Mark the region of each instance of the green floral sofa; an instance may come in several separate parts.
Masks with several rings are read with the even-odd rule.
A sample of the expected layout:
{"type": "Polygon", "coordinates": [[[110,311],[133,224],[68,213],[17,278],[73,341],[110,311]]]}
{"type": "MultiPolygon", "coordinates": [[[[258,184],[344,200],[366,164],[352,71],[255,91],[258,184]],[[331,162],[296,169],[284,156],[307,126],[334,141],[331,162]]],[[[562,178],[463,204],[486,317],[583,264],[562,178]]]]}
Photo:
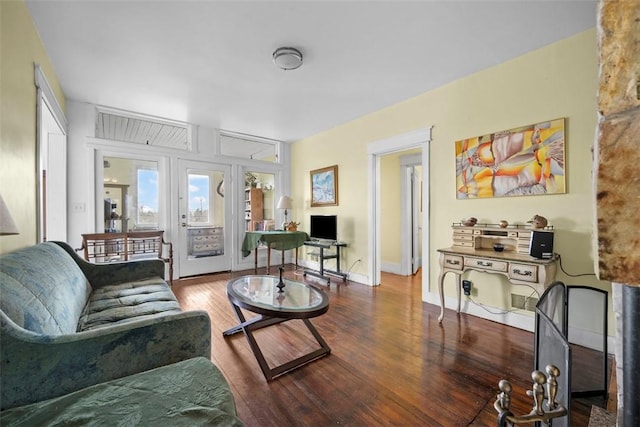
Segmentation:
{"type": "MultiPolygon", "coordinates": [[[[51,407],[66,416],[65,405],[80,400],[102,404],[106,395],[119,416],[139,416],[139,403],[128,405],[132,411],[127,412],[128,395],[139,388],[139,382],[149,382],[147,396],[137,396],[151,408],[155,405],[153,397],[179,391],[177,375],[187,375],[185,387],[179,392],[183,399],[167,398],[160,405],[173,401],[168,411],[175,416],[192,407],[201,408],[203,400],[212,404],[210,391],[216,389],[216,405],[235,421],[235,406],[228,385],[218,370],[209,360],[211,352],[211,328],[209,316],[203,311],[182,312],[169,285],[164,281],[164,264],[161,259],[107,264],[91,264],[78,257],[69,245],[59,242],[46,242],[0,256],[0,425],[16,416],[21,419],[54,402],[44,413],[53,414],[51,407]],[[190,389],[194,399],[189,398],[189,385],[195,375],[201,381],[211,378],[206,387],[201,384],[190,389]]],[[[167,425],[181,425],[173,418],[167,425]]],[[[222,424],[237,425],[230,421],[222,424]]]]}

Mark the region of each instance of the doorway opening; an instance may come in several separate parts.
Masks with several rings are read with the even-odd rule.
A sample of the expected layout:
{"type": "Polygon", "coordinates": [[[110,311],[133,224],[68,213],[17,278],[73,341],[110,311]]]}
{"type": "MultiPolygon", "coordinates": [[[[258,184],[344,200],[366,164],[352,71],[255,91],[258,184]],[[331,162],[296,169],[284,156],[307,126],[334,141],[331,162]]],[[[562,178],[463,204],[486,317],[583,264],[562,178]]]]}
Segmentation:
{"type": "Polygon", "coordinates": [[[421,240],[422,220],[421,195],[422,175],[421,164],[422,160],[421,149],[406,150],[381,156],[380,184],[381,226],[380,244],[381,248],[381,271],[404,276],[415,274],[421,265],[421,240]]]}
{"type": "Polygon", "coordinates": [[[380,285],[381,269],[381,246],[380,242],[381,232],[381,203],[380,184],[381,156],[387,154],[414,148],[422,148],[422,166],[423,164],[422,179],[423,183],[422,188],[423,211],[422,218],[422,239],[420,243],[422,248],[422,266],[428,273],[423,275],[423,296],[428,287],[424,282],[428,280],[429,264],[428,250],[429,234],[429,176],[428,172],[429,158],[429,143],[431,139],[431,128],[424,128],[371,143],[367,146],[369,165],[369,255],[368,284],[372,286],[380,285]]]}

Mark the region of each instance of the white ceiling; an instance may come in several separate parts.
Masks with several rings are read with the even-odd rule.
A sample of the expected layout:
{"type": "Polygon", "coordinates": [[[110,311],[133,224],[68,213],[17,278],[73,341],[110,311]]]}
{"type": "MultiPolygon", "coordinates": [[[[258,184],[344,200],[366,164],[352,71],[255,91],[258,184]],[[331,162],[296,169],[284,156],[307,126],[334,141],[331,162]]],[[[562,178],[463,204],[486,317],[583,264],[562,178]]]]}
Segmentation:
{"type": "Polygon", "coordinates": [[[141,113],[290,142],[321,132],[587,29],[596,25],[596,0],[548,1],[537,0],[467,1],[288,1],[112,1],[26,0],[29,9],[67,98],[141,113]],[[291,71],[278,70],[272,62],[272,52],[283,45],[301,49],[305,59],[301,68],[291,71]]]}

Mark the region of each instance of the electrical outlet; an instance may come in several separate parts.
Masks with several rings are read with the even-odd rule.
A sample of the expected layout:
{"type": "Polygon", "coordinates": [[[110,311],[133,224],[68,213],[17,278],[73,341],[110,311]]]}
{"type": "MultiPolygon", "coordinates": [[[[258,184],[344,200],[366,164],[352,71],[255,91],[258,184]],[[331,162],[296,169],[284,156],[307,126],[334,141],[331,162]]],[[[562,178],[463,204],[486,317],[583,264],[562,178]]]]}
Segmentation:
{"type": "Polygon", "coordinates": [[[472,282],[468,280],[463,280],[462,282],[462,286],[464,294],[464,295],[469,296],[471,295],[472,282]]]}

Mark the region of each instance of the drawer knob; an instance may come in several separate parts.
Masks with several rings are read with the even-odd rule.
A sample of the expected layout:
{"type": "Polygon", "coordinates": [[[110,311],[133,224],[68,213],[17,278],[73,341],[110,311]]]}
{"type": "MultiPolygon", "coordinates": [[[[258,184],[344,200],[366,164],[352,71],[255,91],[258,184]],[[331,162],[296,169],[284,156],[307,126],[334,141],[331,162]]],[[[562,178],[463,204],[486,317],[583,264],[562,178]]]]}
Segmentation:
{"type": "Polygon", "coordinates": [[[460,261],[458,260],[453,260],[447,259],[446,262],[448,264],[455,265],[459,265],[460,263],[460,261]]]}
{"type": "Polygon", "coordinates": [[[477,263],[479,266],[488,267],[492,267],[493,265],[493,263],[491,262],[478,260],[477,263]]]}

